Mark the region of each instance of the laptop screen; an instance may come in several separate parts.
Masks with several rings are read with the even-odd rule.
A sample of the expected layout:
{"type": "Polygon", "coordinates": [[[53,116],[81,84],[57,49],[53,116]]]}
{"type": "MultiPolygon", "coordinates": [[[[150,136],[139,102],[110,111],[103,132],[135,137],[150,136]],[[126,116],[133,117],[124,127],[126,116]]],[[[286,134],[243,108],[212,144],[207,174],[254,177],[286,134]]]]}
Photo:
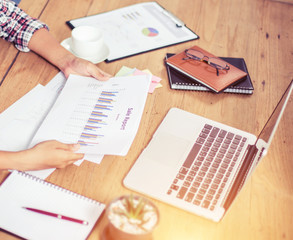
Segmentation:
{"type": "Polygon", "coordinates": [[[293,80],[292,80],[279,102],[275,108],[273,112],[268,120],[265,125],[258,137],[258,139],[262,139],[263,140],[270,145],[271,142],[278,125],[281,118],[285,109],[287,104],[289,101],[293,87],[293,80]]]}

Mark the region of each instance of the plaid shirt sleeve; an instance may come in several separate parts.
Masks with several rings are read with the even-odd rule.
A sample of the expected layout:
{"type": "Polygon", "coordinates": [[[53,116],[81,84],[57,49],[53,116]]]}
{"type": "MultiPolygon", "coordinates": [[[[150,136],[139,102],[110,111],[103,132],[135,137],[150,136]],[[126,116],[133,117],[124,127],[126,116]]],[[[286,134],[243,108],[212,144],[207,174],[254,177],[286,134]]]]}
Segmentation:
{"type": "Polygon", "coordinates": [[[29,42],[35,31],[40,30],[38,29],[44,28],[48,29],[47,25],[36,19],[31,17],[22,10],[15,5],[12,1],[6,0],[0,0],[0,37],[6,40],[15,44],[15,47],[21,51],[26,52],[31,51],[28,47],[29,42]]]}

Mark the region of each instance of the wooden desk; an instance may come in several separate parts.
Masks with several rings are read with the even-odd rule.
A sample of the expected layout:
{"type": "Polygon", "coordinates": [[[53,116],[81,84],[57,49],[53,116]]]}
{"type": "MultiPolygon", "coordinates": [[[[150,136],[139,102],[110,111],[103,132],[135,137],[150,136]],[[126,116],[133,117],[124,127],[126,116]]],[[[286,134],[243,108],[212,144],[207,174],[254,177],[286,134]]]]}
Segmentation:
{"type": "MultiPolygon", "coordinates": [[[[100,165],[84,162],[80,167],[72,166],[54,172],[47,180],[104,203],[108,203],[116,197],[131,192],[122,185],[122,180],[148,142],[170,107],[177,107],[252,133],[257,135],[292,78],[293,46],[293,27],[292,20],[293,6],[291,1],[249,0],[224,0],[220,1],[202,0],[158,0],[158,2],[179,17],[200,36],[199,40],[166,48],[107,64],[102,62],[99,66],[106,71],[114,74],[124,65],[141,69],[149,68],[155,75],[162,77],[163,88],[157,89],[153,94],[149,94],[139,130],[127,157],[106,156],[100,165]],[[254,94],[250,96],[231,94],[218,94],[170,90],[163,59],[167,52],[178,52],[196,44],[219,56],[244,57],[255,88],[254,94]]],[[[260,164],[231,207],[229,211],[220,223],[214,223],[194,215],[157,201],[153,200],[158,207],[161,215],[160,223],[154,233],[154,240],[181,239],[188,240],[203,239],[265,239],[293,239],[292,223],[293,219],[293,164],[291,158],[293,154],[293,108],[291,99],[275,136],[268,154],[260,164]]],[[[57,69],[33,53],[19,53],[6,42],[0,41],[1,56],[13,56],[4,60],[6,68],[1,65],[0,77],[6,75],[0,90],[0,113],[38,83],[45,84],[57,74],[57,69]],[[15,55],[17,59],[12,63],[15,55]]],[[[38,1],[22,0],[21,7],[48,24],[52,33],[60,42],[70,36],[70,30],[65,24],[66,20],[114,9],[143,1],[125,0],[106,0],[82,1],[58,0],[38,1]]],[[[95,226],[89,239],[98,239],[108,220],[103,216],[95,226]]],[[[14,239],[16,238],[0,231],[0,239],[14,239]]],[[[3,180],[8,172],[1,172],[0,176],[3,180]]]]}

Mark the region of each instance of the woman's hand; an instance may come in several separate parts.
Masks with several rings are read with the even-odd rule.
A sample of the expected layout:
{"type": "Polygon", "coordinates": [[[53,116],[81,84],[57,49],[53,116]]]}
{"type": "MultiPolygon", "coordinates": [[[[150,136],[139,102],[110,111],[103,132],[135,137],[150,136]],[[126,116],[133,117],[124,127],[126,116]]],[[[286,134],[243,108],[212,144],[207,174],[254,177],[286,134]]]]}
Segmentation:
{"type": "Polygon", "coordinates": [[[49,33],[49,31],[44,28],[36,31],[30,40],[28,45],[29,49],[33,51],[47,60],[60,69],[64,74],[66,78],[71,74],[75,74],[84,76],[93,77],[99,80],[103,81],[108,80],[111,76],[110,74],[106,73],[99,68],[94,64],[86,60],[77,57],[61,46],[59,42],[49,33]]]}
{"type": "Polygon", "coordinates": [[[0,152],[0,169],[14,169],[23,171],[32,170],[38,170],[52,168],[63,168],[83,158],[84,154],[79,153],[75,153],[79,148],[79,144],[66,144],[53,140],[42,142],[30,149],[18,152],[0,152]]]}
{"type": "Polygon", "coordinates": [[[65,55],[63,62],[64,63],[61,70],[64,74],[67,79],[70,74],[82,75],[83,76],[93,77],[101,81],[105,81],[109,79],[111,75],[103,71],[94,64],[86,60],[79,58],[76,57],[70,53],[67,55],[65,55]]]}

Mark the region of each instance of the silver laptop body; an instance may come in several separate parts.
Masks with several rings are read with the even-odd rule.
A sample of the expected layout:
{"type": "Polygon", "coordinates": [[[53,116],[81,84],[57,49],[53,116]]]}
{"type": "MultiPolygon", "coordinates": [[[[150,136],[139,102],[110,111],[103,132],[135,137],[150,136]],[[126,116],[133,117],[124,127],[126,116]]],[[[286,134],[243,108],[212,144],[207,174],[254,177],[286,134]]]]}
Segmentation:
{"type": "Polygon", "coordinates": [[[220,221],[251,173],[262,157],[266,154],[282,115],[289,100],[293,86],[292,81],[258,137],[246,132],[231,127],[176,108],[171,108],[156,131],[148,145],[143,151],[124,179],[123,184],[128,188],[190,212],[217,222],[220,221]]]}

